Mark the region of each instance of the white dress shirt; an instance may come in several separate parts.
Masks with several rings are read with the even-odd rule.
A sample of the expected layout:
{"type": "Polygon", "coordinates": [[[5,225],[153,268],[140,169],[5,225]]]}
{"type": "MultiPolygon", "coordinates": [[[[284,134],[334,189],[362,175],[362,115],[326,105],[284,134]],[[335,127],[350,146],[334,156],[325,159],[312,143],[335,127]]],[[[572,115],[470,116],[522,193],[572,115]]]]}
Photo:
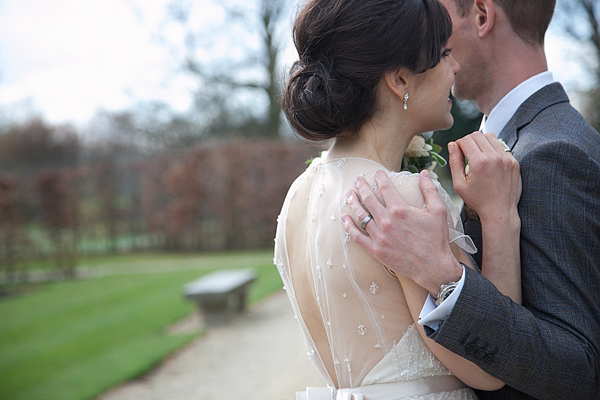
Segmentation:
{"type": "Polygon", "coordinates": [[[500,101],[493,109],[488,116],[484,116],[482,120],[480,130],[484,133],[493,133],[497,136],[516,112],[523,102],[536,92],[546,86],[554,82],[553,76],[550,71],[545,71],[526,80],[512,90],[500,100],[500,101]]]}
{"type": "MultiPolygon", "coordinates": [[[[506,95],[501,100],[493,109],[488,116],[484,116],[481,123],[480,131],[484,133],[490,133],[499,134],[522,104],[535,93],[547,85],[554,83],[553,74],[549,71],[545,71],[526,80],[513,89],[506,95]]],[[[463,274],[456,289],[452,293],[441,305],[436,307],[431,294],[427,298],[420,315],[419,324],[427,326],[432,329],[437,330],[439,326],[451,313],[455,304],[461,293],[465,278],[465,272],[463,267],[463,274]]]]}

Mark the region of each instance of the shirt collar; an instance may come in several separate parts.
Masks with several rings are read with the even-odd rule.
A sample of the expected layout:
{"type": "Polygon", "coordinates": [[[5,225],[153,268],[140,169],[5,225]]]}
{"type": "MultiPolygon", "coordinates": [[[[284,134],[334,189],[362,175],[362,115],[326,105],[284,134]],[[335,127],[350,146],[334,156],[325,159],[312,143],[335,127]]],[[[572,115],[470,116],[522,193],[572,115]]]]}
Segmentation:
{"type": "Polygon", "coordinates": [[[520,84],[503,97],[497,105],[493,109],[488,116],[484,116],[482,120],[480,130],[484,133],[489,133],[499,134],[521,105],[524,102],[532,95],[544,87],[554,82],[553,74],[549,71],[545,71],[530,78],[520,84]]]}

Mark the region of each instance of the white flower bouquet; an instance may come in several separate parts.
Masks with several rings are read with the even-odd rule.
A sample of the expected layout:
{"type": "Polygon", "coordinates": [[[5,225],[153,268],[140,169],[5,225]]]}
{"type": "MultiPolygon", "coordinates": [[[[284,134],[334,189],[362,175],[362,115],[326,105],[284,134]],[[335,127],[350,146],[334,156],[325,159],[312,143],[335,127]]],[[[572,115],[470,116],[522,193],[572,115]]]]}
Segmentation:
{"type": "Polygon", "coordinates": [[[404,155],[403,160],[402,170],[417,173],[425,169],[427,169],[432,175],[432,177],[437,178],[437,176],[432,170],[438,165],[442,167],[446,166],[447,162],[440,154],[442,147],[434,143],[433,138],[431,138],[427,142],[422,135],[416,135],[411,141],[404,155]]]}

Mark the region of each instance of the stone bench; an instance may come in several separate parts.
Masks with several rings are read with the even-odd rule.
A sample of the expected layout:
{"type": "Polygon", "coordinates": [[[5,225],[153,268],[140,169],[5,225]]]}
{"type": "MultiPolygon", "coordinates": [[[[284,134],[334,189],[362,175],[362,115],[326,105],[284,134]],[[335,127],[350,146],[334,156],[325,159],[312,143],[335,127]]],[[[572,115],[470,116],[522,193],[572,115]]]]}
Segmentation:
{"type": "Polygon", "coordinates": [[[210,273],[184,285],[184,294],[187,299],[196,303],[200,310],[207,325],[220,325],[227,321],[233,314],[242,312],[245,308],[248,291],[252,284],[258,277],[253,269],[244,269],[242,270],[221,270],[210,273]]]}

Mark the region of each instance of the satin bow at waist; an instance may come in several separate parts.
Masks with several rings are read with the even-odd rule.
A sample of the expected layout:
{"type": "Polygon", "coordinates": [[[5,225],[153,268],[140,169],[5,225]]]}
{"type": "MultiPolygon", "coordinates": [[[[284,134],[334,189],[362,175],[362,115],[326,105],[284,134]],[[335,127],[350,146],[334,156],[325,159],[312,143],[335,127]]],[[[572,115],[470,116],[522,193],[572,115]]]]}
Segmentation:
{"type": "Polygon", "coordinates": [[[452,374],[451,376],[439,376],[427,377],[405,382],[397,382],[376,384],[353,388],[343,388],[339,389],[327,387],[323,388],[308,387],[306,392],[296,392],[296,400],[395,400],[401,397],[421,396],[439,392],[449,392],[466,388],[467,386],[452,374]]]}

